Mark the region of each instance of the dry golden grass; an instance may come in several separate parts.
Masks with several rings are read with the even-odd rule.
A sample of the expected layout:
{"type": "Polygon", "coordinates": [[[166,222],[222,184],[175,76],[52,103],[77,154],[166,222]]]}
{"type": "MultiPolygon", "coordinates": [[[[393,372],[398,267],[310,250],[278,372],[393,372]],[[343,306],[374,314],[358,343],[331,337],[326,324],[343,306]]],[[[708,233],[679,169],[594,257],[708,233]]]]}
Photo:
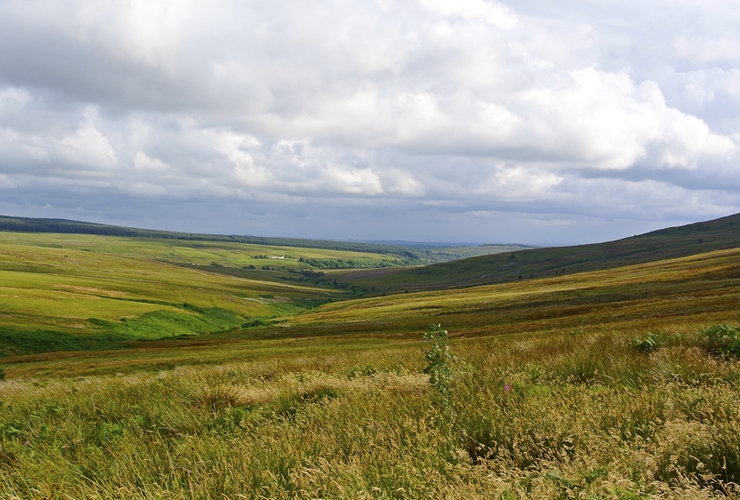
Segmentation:
{"type": "Polygon", "coordinates": [[[551,498],[740,498],[740,361],[702,331],[714,323],[739,323],[740,252],[727,251],[605,272],[441,293],[412,294],[325,306],[315,314],[286,319],[292,326],[210,335],[192,339],[131,344],[128,350],[91,353],[56,353],[10,359],[2,365],[8,378],[0,384],[0,498],[277,498],[366,498],[370,499],[551,498]],[[451,346],[458,359],[452,366],[450,400],[441,399],[423,375],[421,328],[430,321],[439,322],[453,334],[451,346]]]}
{"type": "Polygon", "coordinates": [[[504,341],[483,339],[455,343],[451,404],[442,407],[422,370],[421,344],[410,348],[294,356],[112,376],[96,376],[79,379],[31,379],[0,382],[0,497],[5,498],[324,498],[413,499],[440,498],[739,498],[736,482],[740,479],[740,361],[708,352],[700,334],[676,329],[666,333],[668,344],[647,354],[633,347],[631,335],[584,331],[504,341]]]}

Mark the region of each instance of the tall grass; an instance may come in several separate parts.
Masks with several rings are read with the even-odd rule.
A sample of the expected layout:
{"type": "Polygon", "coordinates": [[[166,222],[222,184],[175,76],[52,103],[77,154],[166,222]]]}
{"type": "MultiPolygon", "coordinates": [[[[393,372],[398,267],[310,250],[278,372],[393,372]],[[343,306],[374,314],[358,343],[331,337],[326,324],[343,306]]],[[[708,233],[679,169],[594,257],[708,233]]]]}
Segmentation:
{"type": "Polygon", "coordinates": [[[480,340],[453,343],[451,349],[458,356],[450,381],[450,413],[441,408],[425,374],[421,343],[404,350],[378,350],[173,369],[160,372],[63,380],[11,380],[0,383],[0,498],[625,498],[737,498],[740,473],[740,365],[735,357],[718,354],[703,343],[704,333],[667,328],[666,345],[648,353],[633,346],[633,338],[648,332],[599,333],[586,330],[507,342],[480,340]]]}

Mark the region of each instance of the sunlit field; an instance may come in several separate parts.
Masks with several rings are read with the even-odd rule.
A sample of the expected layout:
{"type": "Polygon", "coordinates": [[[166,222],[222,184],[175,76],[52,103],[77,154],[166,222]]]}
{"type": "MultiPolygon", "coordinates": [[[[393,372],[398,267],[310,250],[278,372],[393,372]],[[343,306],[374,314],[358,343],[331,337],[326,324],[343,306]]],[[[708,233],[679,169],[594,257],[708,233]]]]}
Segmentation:
{"type": "Polygon", "coordinates": [[[391,261],[393,257],[375,253],[357,252],[312,248],[302,248],[221,242],[197,241],[187,241],[72,234],[42,233],[17,233],[0,231],[0,245],[21,245],[27,247],[76,250],[135,258],[140,259],[144,258],[179,264],[195,264],[199,266],[208,266],[214,263],[227,267],[241,267],[253,264],[278,264],[282,266],[298,266],[300,257],[315,258],[352,259],[358,262],[384,260],[391,261]],[[269,257],[281,257],[285,257],[277,262],[270,262],[269,257]],[[269,259],[256,259],[263,256],[269,259]]]}
{"type": "MultiPolygon", "coordinates": [[[[57,243],[41,246],[31,244],[37,235],[20,235],[14,238],[11,233],[0,233],[0,237],[11,243],[0,244],[0,353],[21,354],[54,350],[80,350],[124,340],[157,338],[229,330],[259,318],[293,314],[341,296],[340,291],[318,288],[310,284],[262,278],[270,271],[251,271],[252,277],[224,275],[217,266],[179,265],[155,257],[167,246],[146,241],[137,244],[133,239],[92,236],[61,235],[48,238],[52,242],[64,242],[64,247],[57,243]],[[138,256],[127,255],[129,251],[143,254],[138,256]]],[[[199,259],[217,258],[214,249],[199,259]]]]}
{"type": "MultiPolygon", "coordinates": [[[[115,340],[115,349],[49,352],[5,357],[0,365],[0,498],[624,498],[737,498],[740,475],[740,333],[739,329],[740,250],[727,250],[609,270],[455,290],[395,294],[326,304],[298,315],[293,311],[242,327],[226,327],[201,335],[171,336],[157,340],[156,327],[146,340],[115,340]],[[430,342],[422,340],[432,322],[449,331],[449,358],[442,358],[448,393],[430,382],[430,342]]],[[[132,292],[123,285],[143,270],[124,271],[122,257],[70,250],[79,265],[45,261],[42,248],[36,259],[6,258],[27,268],[2,271],[32,278],[46,265],[53,275],[88,280],[83,293],[104,299],[132,292]],[[100,267],[100,282],[81,270],[100,267]]],[[[162,263],[147,270],[162,295],[180,293],[203,311],[209,299],[220,309],[230,295],[257,299],[276,283],[264,282],[248,289],[247,280],[162,263]]],[[[285,297],[313,298],[311,287],[284,288],[285,297]]],[[[29,285],[43,299],[41,282],[29,285]]]]}
{"type": "Polygon", "coordinates": [[[0,385],[1,454],[0,493],[4,498],[586,498],[706,498],[737,495],[740,458],[740,365],[735,358],[712,350],[700,332],[663,335],[665,345],[647,351],[622,334],[581,331],[511,341],[483,340],[452,343],[451,398],[445,403],[427,381],[421,347],[381,345],[354,351],[339,343],[334,350],[276,353],[251,360],[128,374],[10,380],[0,385]]]}
{"type": "Polygon", "coordinates": [[[384,333],[418,332],[431,322],[444,324],[459,336],[496,336],[508,334],[531,334],[573,330],[586,327],[600,331],[640,331],[678,325],[693,328],[713,323],[740,319],[740,250],[734,249],[608,270],[539,279],[516,281],[512,283],[432,292],[406,293],[324,305],[316,312],[291,318],[288,324],[296,326],[296,332],[329,333],[369,332],[384,333]]]}

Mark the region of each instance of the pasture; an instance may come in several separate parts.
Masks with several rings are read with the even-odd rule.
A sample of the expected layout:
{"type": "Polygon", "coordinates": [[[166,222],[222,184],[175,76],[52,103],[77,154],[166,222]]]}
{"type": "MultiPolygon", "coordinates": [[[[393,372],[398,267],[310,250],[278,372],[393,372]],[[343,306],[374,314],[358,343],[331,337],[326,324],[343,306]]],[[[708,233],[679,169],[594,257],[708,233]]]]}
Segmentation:
{"type": "Polygon", "coordinates": [[[124,304],[143,308],[132,314],[138,319],[157,311],[208,317],[204,311],[231,311],[244,325],[224,324],[202,335],[130,337],[80,352],[61,351],[7,356],[0,363],[0,498],[375,498],[379,499],[470,498],[739,498],[740,471],[740,330],[740,250],[729,249],[624,267],[453,290],[393,294],[324,303],[340,291],[297,284],[254,280],[110,252],[26,245],[3,245],[3,279],[10,283],[2,307],[10,323],[22,329],[24,313],[44,327],[89,329],[88,310],[61,323],[63,304],[95,304],[89,313],[119,325],[124,304]],[[428,343],[422,339],[431,322],[449,330],[448,395],[429,383],[428,343]],[[186,302],[197,308],[188,311],[174,305],[186,302]]]}
{"type": "MultiPolygon", "coordinates": [[[[141,338],[148,339],[227,330],[255,320],[296,313],[341,296],[339,291],[280,280],[267,271],[252,271],[252,277],[232,276],[217,272],[228,268],[211,265],[199,266],[197,262],[239,260],[231,255],[238,249],[214,247],[205,249],[168,244],[164,242],[95,236],[59,235],[52,237],[46,235],[0,233],[0,309],[2,316],[0,327],[0,350],[10,354],[100,347],[111,342],[141,338]]],[[[238,257],[248,260],[252,250],[246,249],[247,256],[238,257]]]]}

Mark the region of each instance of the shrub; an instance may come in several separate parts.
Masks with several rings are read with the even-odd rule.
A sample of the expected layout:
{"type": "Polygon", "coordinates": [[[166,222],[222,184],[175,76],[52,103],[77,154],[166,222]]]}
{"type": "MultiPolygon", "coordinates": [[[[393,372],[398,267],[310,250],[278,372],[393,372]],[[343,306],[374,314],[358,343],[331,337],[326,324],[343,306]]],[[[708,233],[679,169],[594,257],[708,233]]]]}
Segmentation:
{"type": "Polygon", "coordinates": [[[702,347],[710,351],[718,354],[736,356],[740,355],[740,328],[726,324],[718,324],[710,327],[699,333],[699,337],[702,347]]]}
{"type": "Polygon", "coordinates": [[[443,403],[448,404],[450,395],[451,362],[455,361],[456,357],[450,353],[448,342],[448,332],[442,329],[440,324],[429,324],[429,331],[425,333],[424,340],[432,342],[430,349],[423,350],[426,363],[423,373],[428,374],[430,383],[440,397],[443,403]]]}
{"type": "Polygon", "coordinates": [[[658,349],[667,345],[668,338],[666,333],[662,332],[648,332],[644,338],[637,338],[633,339],[632,346],[639,350],[647,353],[656,351],[658,349]]]}

